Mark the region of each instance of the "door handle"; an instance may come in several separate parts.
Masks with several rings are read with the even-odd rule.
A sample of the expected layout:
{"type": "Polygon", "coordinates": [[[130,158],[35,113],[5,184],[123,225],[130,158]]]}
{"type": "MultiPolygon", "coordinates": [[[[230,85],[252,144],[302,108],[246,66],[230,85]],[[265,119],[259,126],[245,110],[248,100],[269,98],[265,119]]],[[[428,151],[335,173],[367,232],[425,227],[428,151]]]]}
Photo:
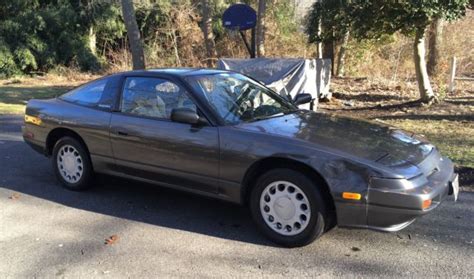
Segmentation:
{"type": "Polygon", "coordinates": [[[117,134],[121,136],[128,136],[129,134],[125,132],[121,131],[117,131],[117,134]]]}

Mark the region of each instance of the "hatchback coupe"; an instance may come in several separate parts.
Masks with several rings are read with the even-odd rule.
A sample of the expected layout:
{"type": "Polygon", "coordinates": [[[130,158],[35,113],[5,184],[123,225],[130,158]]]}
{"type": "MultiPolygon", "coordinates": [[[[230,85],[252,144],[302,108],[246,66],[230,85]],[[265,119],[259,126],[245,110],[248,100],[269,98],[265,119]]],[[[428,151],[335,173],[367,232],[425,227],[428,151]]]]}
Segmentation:
{"type": "Polygon", "coordinates": [[[406,227],[418,217],[432,211],[450,194],[458,195],[458,178],[453,169],[453,163],[423,138],[399,129],[367,121],[298,109],[297,105],[310,102],[310,94],[300,94],[294,100],[277,94],[251,78],[234,72],[206,69],[157,69],[153,70],[124,72],[95,80],[54,99],[29,101],[26,110],[23,138],[31,147],[52,159],[52,165],[59,181],[70,190],[83,190],[91,185],[95,173],[102,173],[164,186],[241,204],[248,205],[258,228],[273,241],[286,246],[300,246],[310,243],[335,224],[342,227],[366,228],[384,231],[395,231],[406,227]]]}

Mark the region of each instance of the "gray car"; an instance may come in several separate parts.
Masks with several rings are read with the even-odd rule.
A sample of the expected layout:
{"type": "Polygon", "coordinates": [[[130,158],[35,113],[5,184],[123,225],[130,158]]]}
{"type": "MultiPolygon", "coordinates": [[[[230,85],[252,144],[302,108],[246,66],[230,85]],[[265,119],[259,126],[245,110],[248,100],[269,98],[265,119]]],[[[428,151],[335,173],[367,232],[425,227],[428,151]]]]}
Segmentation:
{"type": "Polygon", "coordinates": [[[407,226],[420,216],[432,211],[451,193],[457,198],[458,178],[453,169],[453,163],[423,138],[399,129],[363,120],[336,116],[298,109],[297,105],[311,101],[311,95],[301,94],[293,100],[280,96],[251,78],[233,72],[205,69],[159,69],[119,73],[90,82],[55,99],[29,101],[26,110],[23,138],[31,147],[52,159],[52,165],[59,181],[70,190],[82,190],[92,185],[94,173],[102,173],[160,185],[249,206],[255,222],[262,232],[275,242],[287,246],[300,246],[310,243],[336,224],[342,227],[366,228],[384,231],[397,231],[407,226]]]}

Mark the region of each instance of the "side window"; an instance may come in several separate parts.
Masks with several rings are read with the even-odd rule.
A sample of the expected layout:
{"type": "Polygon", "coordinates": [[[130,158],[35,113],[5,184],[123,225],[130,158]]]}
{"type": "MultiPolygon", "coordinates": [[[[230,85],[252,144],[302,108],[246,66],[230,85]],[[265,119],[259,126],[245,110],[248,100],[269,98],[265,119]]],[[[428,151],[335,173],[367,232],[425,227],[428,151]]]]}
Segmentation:
{"type": "Polygon", "coordinates": [[[121,102],[121,112],[137,115],[151,117],[166,119],[170,119],[171,111],[176,108],[189,108],[195,111],[198,110],[186,91],[174,83],[163,79],[144,77],[131,77],[126,78],[123,90],[121,102]]]}
{"type": "Polygon", "coordinates": [[[94,106],[98,104],[101,99],[103,93],[108,80],[109,79],[103,79],[95,81],[79,87],[59,97],[64,100],[88,106],[94,106]]]}
{"type": "Polygon", "coordinates": [[[120,87],[121,83],[120,84],[121,76],[117,75],[114,76],[111,76],[107,78],[107,84],[101,97],[101,99],[98,104],[98,108],[99,107],[103,109],[111,109],[115,103],[119,87],[120,87]]]}

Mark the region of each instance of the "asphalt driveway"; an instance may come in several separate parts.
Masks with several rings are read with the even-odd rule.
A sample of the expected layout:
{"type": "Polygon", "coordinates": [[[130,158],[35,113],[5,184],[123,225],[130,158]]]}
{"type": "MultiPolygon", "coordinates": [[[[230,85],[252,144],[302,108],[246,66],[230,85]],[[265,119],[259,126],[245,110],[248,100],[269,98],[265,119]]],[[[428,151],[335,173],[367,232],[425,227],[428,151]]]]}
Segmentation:
{"type": "Polygon", "coordinates": [[[316,242],[303,248],[288,249],[273,245],[257,232],[246,209],[238,206],[152,186],[104,177],[99,178],[98,187],[86,192],[71,192],[60,187],[55,179],[48,159],[36,153],[23,142],[20,133],[21,117],[0,116],[0,277],[107,277],[111,278],[173,276],[202,277],[330,277],[334,276],[445,277],[474,277],[474,193],[462,192],[458,203],[448,200],[431,214],[420,219],[403,231],[389,234],[363,230],[333,229],[316,242]],[[105,244],[105,239],[112,237],[109,244],[105,244]]]}

